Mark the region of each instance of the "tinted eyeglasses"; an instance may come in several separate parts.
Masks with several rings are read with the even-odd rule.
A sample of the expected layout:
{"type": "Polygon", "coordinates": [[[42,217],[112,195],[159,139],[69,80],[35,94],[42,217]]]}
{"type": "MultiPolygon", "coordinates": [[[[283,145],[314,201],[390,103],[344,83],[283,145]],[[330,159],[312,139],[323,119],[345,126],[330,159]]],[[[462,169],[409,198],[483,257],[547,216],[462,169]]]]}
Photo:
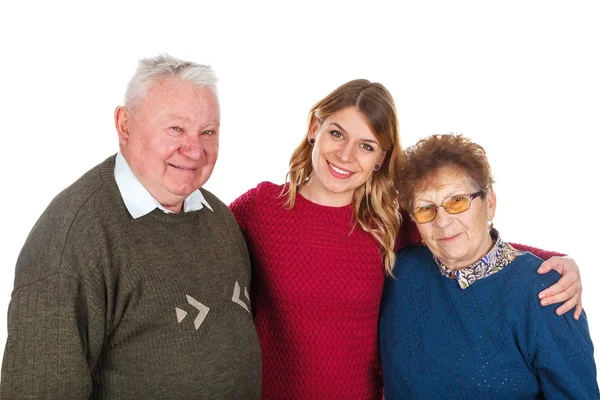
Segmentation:
{"type": "Polygon", "coordinates": [[[458,214],[468,210],[471,206],[472,200],[485,194],[485,191],[478,191],[476,193],[452,196],[444,200],[442,204],[438,206],[433,204],[415,208],[409,213],[412,220],[419,224],[427,223],[433,221],[436,217],[438,208],[443,207],[446,212],[450,214],[458,214]]]}

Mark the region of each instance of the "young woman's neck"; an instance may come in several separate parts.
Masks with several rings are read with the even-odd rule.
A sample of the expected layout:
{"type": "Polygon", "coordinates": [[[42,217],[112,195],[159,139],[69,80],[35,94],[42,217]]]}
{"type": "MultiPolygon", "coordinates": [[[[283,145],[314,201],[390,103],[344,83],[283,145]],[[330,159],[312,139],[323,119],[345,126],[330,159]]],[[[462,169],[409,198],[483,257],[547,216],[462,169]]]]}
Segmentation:
{"type": "Polygon", "coordinates": [[[298,187],[298,193],[307,200],[320,205],[332,207],[341,207],[346,206],[352,203],[353,192],[348,192],[336,193],[328,190],[313,180],[309,180],[309,181],[298,187]]]}

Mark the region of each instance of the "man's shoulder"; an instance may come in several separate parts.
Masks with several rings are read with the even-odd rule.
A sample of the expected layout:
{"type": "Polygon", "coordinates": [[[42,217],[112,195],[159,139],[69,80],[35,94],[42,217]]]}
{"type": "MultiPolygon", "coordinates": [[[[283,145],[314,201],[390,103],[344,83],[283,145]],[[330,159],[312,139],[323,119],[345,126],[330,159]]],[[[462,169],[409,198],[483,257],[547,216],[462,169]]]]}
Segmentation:
{"type": "Polygon", "coordinates": [[[204,198],[212,210],[210,214],[214,214],[221,222],[227,221],[234,225],[236,230],[239,230],[239,227],[235,219],[234,215],[227,205],[218,198],[218,197],[208,190],[204,188],[200,188],[200,192],[201,192],[204,198]]]}
{"type": "Polygon", "coordinates": [[[75,181],[64,189],[54,198],[53,203],[59,203],[55,205],[60,205],[67,201],[72,204],[84,203],[88,198],[96,193],[98,189],[104,186],[108,183],[107,178],[107,171],[112,171],[113,175],[109,177],[114,181],[114,156],[111,156],[99,164],[88,170],[75,181]]]}
{"type": "Polygon", "coordinates": [[[202,186],[199,190],[204,198],[210,206],[212,208],[216,207],[220,208],[223,207],[227,207],[217,196],[210,191],[206,189],[202,186]]]}
{"type": "MultiPolygon", "coordinates": [[[[108,195],[106,190],[111,178],[114,183],[114,176],[109,176],[108,171],[112,171],[111,164],[114,169],[114,155],[107,159],[86,172],[74,182],[54,197],[43,214],[60,215],[63,219],[68,216],[74,218],[87,203],[96,197],[102,197],[108,195]]],[[[100,212],[103,207],[93,208],[100,212]]],[[[103,198],[98,200],[102,202],[103,198]]]]}
{"type": "Polygon", "coordinates": [[[83,254],[83,249],[97,242],[94,238],[101,235],[101,224],[94,221],[100,221],[101,216],[114,211],[114,206],[110,204],[109,196],[105,194],[106,177],[111,161],[114,166],[114,156],[88,171],[54,198],[39,218],[31,230],[22,249],[17,262],[17,271],[15,283],[15,288],[28,282],[59,272],[61,268],[61,261],[67,248],[77,249],[77,254],[83,254]]]}

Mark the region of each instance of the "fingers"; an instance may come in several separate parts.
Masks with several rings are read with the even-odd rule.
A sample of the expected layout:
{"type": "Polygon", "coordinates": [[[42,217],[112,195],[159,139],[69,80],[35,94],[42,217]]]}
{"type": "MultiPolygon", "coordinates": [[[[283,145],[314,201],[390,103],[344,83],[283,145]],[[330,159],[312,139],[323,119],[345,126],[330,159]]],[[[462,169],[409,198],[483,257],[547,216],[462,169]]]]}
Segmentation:
{"type": "Polygon", "coordinates": [[[578,298],[571,298],[562,305],[556,309],[556,314],[560,316],[564,314],[572,309],[576,306],[578,302],[578,298]]]}
{"type": "Polygon", "coordinates": [[[571,299],[566,302],[556,309],[556,314],[560,316],[561,315],[562,315],[571,309],[575,307],[577,302],[576,301],[575,299],[571,299]]]}
{"type": "Polygon", "coordinates": [[[567,256],[553,256],[547,260],[542,263],[537,272],[541,274],[545,274],[551,270],[555,270],[562,275],[573,273],[579,274],[579,270],[574,260],[567,256]]]}
{"type": "MultiPolygon", "coordinates": [[[[563,301],[574,295],[577,291],[581,289],[581,282],[577,280],[575,274],[568,274],[561,277],[558,282],[546,289],[539,293],[538,297],[541,299],[545,299],[552,298],[558,294],[567,290],[571,290],[568,296],[560,299],[559,301],[563,301]]],[[[553,304],[558,302],[554,300],[545,304],[542,301],[542,305],[553,304]]]]}
{"type": "Polygon", "coordinates": [[[577,266],[573,260],[567,257],[553,257],[543,263],[538,270],[538,273],[544,274],[553,269],[560,273],[562,277],[557,283],[546,289],[538,294],[542,306],[565,302],[555,310],[557,315],[562,315],[575,308],[573,316],[578,320],[582,312],[582,303],[581,299],[582,291],[582,285],[579,270],[577,266]]]}
{"type": "Polygon", "coordinates": [[[581,315],[583,310],[582,306],[582,302],[580,301],[577,305],[574,313],[574,317],[577,321],[579,319],[581,315]]]}
{"type": "Polygon", "coordinates": [[[580,294],[578,290],[576,285],[571,285],[564,290],[560,291],[553,295],[544,296],[539,303],[544,306],[555,304],[567,301],[573,299],[575,302],[569,309],[574,307],[580,299],[580,294]]]}
{"type": "Polygon", "coordinates": [[[538,269],[537,272],[541,274],[543,274],[547,273],[552,270],[553,270],[554,265],[553,260],[553,258],[549,258],[551,259],[544,261],[538,269]]]}

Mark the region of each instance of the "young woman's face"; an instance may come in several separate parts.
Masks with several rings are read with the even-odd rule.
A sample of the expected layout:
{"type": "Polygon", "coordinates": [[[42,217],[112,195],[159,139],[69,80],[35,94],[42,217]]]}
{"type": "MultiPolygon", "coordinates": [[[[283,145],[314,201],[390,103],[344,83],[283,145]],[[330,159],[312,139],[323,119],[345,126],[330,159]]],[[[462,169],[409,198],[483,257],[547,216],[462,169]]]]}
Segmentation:
{"type": "Polygon", "coordinates": [[[311,127],[309,138],[315,140],[312,153],[312,160],[314,171],[302,194],[308,193],[311,200],[322,204],[336,206],[346,205],[351,203],[354,190],[364,184],[374,172],[377,164],[381,165],[385,158],[385,153],[375,135],[366,116],[357,107],[346,107],[330,115],[319,124],[315,121],[311,127]]]}

